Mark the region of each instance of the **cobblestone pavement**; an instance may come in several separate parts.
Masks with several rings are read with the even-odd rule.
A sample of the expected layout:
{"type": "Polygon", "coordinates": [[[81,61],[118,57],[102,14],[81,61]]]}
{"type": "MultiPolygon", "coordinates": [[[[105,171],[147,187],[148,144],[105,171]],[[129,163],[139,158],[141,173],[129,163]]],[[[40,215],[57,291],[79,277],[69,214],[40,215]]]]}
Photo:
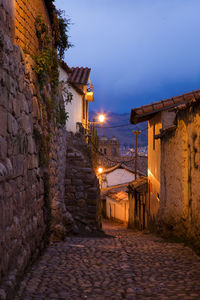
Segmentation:
{"type": "Polygon", "coordinates": [[[161,300],[168,299],[200,299],[200,258],[194,254],[192,250],[180,244],[168,243],[153,235],[128,230],[121,225],[106,222],[104,225],[105,232],[113,237],[96,238],[98,237],[68,237],[65,242],[53,244],[49,247],[41,258],[32,268],[22,283],[15,300],[41,300],[45,299],[58,300],[68,300],[85,299],[89,300],[118,299],[157,299],[161,300]]]}

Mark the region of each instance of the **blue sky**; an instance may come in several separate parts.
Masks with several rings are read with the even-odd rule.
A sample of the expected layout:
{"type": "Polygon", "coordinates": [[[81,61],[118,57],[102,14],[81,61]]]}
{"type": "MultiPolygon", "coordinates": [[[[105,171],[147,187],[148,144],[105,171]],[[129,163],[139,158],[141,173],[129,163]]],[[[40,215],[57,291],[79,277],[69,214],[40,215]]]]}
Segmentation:
{"type": "Polygon", "coordinates": [[[90,105],[90,110],[103,111],[109,111],[121,113],[130,112],[131,108],[174,96],[200,88],[200,0],[89,0],[55,0],[56,8],[65,10],[66,16],[70,18],[72,23],[70,30],[70,40],[75,46],[68,50],[65,56],[65,60],[69,66],[86,66],[91,68],[91,79],[94,85],[95,103],[90,105]]]}

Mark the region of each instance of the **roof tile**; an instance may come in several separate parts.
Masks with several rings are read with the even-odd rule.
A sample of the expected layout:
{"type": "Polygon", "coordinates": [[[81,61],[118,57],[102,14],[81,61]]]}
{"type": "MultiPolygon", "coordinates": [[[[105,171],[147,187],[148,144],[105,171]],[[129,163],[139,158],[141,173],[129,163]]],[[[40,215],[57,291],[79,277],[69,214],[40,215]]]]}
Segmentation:
{"type": "Polygon", "coordinates": [[[69,82],[75,84],[80,84],[87,85],[89,77],[89,75],[91,70],[90,68],[86,68],[80,67],[82,68],[77,67],[75,68],[71,68],[72,73],[70,75],[68,79],[69,82]]]}
{"type": "Polygon", "coordinates": [[[159,112],[162,111],[174,108],[174,109],[179,107],[181,105],[191,103],[195,101],[200,101],[200,90],[198,90],[178,96],[164,100],[156,102],[153,103],[148,105],[142,106],[138,108],[132,109],[130,119],[131,124],[136,124],[141,122],[146,121],[153,117],[154,114],[159,112]]]}

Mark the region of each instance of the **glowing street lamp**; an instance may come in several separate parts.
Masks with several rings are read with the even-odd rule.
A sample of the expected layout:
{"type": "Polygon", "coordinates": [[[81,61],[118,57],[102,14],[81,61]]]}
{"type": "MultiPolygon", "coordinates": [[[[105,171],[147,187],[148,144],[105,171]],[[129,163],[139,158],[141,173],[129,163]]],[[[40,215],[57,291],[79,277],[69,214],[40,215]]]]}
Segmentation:
{"type": "Polygon", "coordinates": [[[105,116],[102,114],[101,113],[98,117],[99,122],[102,123],[105,121],[105,116]]]}
{"type": "Polygon", "coordinates": [[[98,174],[102,174],[103,173],[103,169],[104,168],[100,167],[98,169],[98,174]]]}

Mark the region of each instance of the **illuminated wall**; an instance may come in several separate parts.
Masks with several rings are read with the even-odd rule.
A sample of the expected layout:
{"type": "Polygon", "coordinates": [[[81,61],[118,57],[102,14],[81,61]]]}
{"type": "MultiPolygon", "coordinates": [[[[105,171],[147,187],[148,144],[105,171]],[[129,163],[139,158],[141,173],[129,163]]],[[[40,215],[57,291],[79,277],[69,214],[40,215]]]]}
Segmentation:
{"type": "Polygon", "coordinates": [[[36,17],[41,16],[42,16],[45,22],[46,23],[50,25],[50,23],[46,7],[43,0],[33,0],[35,1],[27,0],[15,0],[15,43],[17,43],[22,49],[27,51],[32,54],[33,54],[37,51],[38,47],[38,40],[36,34],[35,25],[35,21],[36,17]]]}
{"type": "Polygon", "coordinates": [[[157,213],[159,208],[160,202],[159,200],[160,196],[160,167],[161,151],[160,140],[154,138],[155,135],[160,133],[160,129],[162,128],[161,117],[161,113],[160,113],[150,120],[148,126],[148,177],[150,181],[150,203],[151,217],[156,216],[157,213]]]}
{"type": "MultiPolygon", "coordinates": [[[[67,87],[72,94],[72,99],[71,103],[65,103],[65,108],[67,113],[68,111],[69,116],[68,120],[66,122],[66,129],[75,133],[77,132],[77,127],[76,123],[82,123],[82,100],[83,96],[82,96],[72,87],[67,87]]],[[[60,81],[67,82],[68,78],[68,74],[61,68],[59,68],[60,76],[60,81]]]]}
{"type": "MultiPolygon", "coordinates": [[[[163,222],[172,225],[177,234],[194,239],[199,236],[200,232],[200,105],[193,108],[179,113],[177,119],[177,128],[174,133],[169,134],[162,139],[161,175],[161,196],[160,217],[163,222]]],[[[200,248],[200,242],[198,237],[199,245],[200,248]]]]}

